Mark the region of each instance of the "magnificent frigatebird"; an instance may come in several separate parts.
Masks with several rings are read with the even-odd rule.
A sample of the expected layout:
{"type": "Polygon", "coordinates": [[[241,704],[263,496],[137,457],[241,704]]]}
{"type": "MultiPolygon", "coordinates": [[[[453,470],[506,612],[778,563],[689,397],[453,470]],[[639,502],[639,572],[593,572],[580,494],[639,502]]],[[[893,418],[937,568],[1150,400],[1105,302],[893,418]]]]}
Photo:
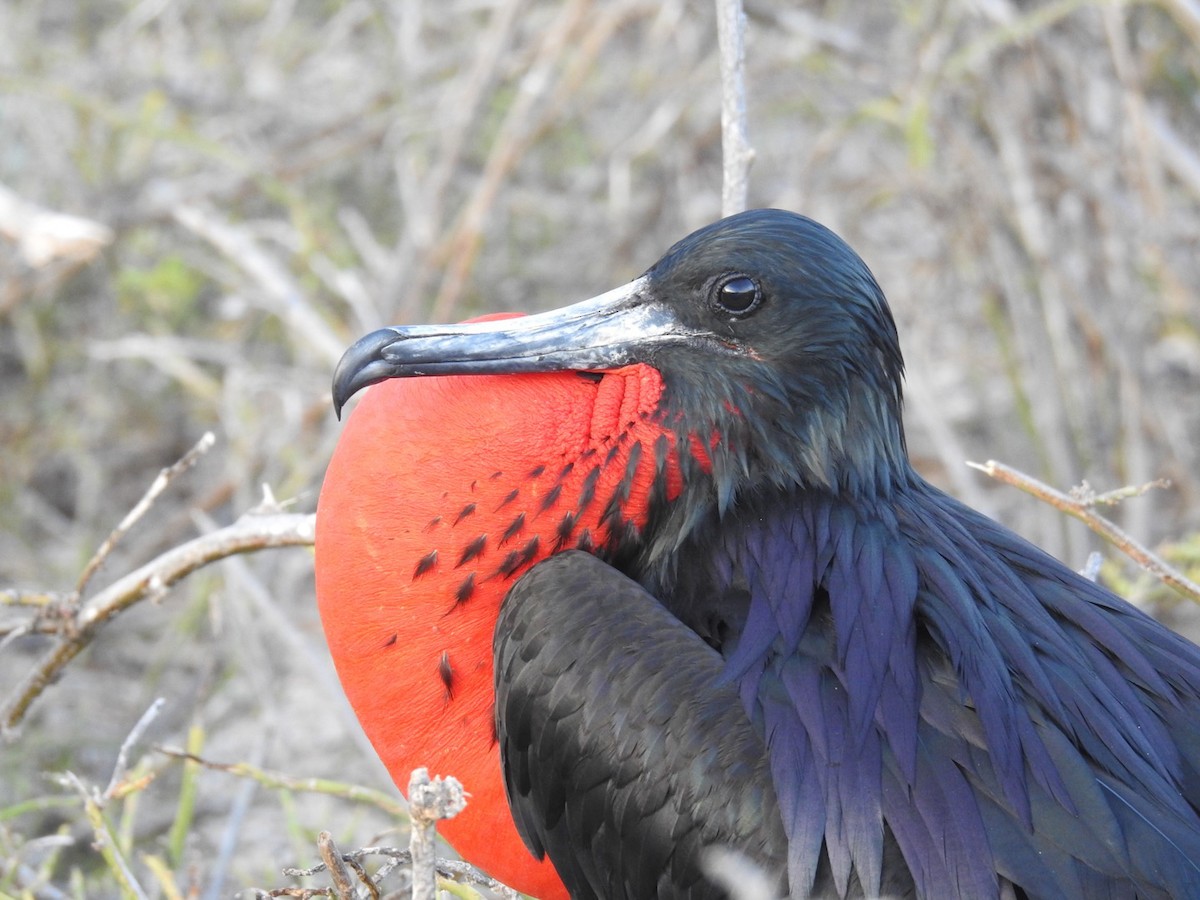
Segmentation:
{"type": "Polygon", "coordinates": [[[459,773],[476,799],[448,836],[469,859],[535,893],[601,899],[721,895],[701,872],[704,848],[728,844],[778,875],[791,896],[1200,898],[1200,649],[1004,528],[925,483],[908,463],[901,421],[903,359],[887,302],[864,262],[831,231],[796,213],[755,209],[692,233],[631,284],[556,312],[455,325],[383,328],[348,349],[334,377],[334,406],[373,383],[351,416],[329,470],[318,509],[317,576],[322,617],[344,685],[379,753],[401,783],[415,764],[459,773]]]}

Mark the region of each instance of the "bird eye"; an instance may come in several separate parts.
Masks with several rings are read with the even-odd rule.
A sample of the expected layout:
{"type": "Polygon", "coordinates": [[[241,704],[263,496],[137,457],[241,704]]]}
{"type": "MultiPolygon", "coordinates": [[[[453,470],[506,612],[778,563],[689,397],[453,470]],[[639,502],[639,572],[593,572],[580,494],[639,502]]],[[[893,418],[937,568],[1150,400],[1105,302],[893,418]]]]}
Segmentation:
{"type": "Polygon", "coordinates": [[[756,280],[744,275],[735,275],[718,283],[714,296],[714,303],[721,310],[735,316],[744,316],[753,311],[761,301],[761,287],[756,280]]]}

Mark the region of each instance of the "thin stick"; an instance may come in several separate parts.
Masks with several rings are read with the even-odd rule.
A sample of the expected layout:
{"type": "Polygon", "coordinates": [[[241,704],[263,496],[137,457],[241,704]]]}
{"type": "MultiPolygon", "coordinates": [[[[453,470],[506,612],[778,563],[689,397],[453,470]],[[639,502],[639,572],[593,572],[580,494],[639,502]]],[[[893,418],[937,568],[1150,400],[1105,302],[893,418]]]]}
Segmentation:
{"type": "Polygon", "coordinates": [[[103,812],[103,800],[94,791],[89,789],[78,776],[69,771],[53,777],[55,781],[74,790],[82,797],[86,816],[92,828],[95,845],[116,880],[122,896],[136,900],[148,900],[147,895],[137,880],[121,851],[119,842],[113,834],[103,812]]]}
{"type": "MultiPolygon", "coordinates": [[[[436,860],[436,870],[442,889],[446,889],[448,881],[486,889],[491,893],[508,900],[520,900],[521,895],[512,888],[479,871],[468,863],[443,858],[436,860]]],[[[371,883],[380,884],[396,868],[402,866],[411,868],[412,856],[411,851],[392,847],[371,846],[341,854],[341,859],[358,872],[363,872],[362,860],[369,856],[382,856],[387,860],[375,873],[373,879],[363,879],[365,886],[371,883]]],[[[324,862],[308,868],[284,867],[282,871],[285,876],[296,878],[310,877],[328,869],[324,862]]],[[[269,896],[285,896],[277,891],[272,891],[269,896]]]]}
{"type": "Polygon", "coordinates": [[[262,768],[245,762],[231,763],[216,762],[178,748],[158,746],[156,750],[164,755],[194,763],[207,769],[225,772],[237,777],[250,778],[267,789],[282,789],[294,792],[319,793],[352,801],[371,804],[392,817],[403,819],[407,817],[405,807],[395,798],[385,793],[356,785],[315,778],[298,778],[276,771],[262,768]]]}
{"type": "Polygon", "coordinates": [[[128,769],[128,758],[133,747],[141,738],[144,733],[161,711],[165,703],[165,698],[159,697],[153,701],[123,741],[119,751],[109,783],[102,795],[103,799],[107,801],[112,798],[128,769]]]}
{"type": "Polygon", "coordinates": [[[128,574],[88,600],[64,629],[65,636],[35,667],[17,687],[0,709],[0,734],[18,726],[33,702],[61,672],[90,642],[100,627],[126,609],[144,599],[161,597],[169,587],[190,573],[210,563],[236,554],[270,548],[312,545],[315,534],[315,516],[308,514],[248,515],[231,525],[212,533],[201,536],[165,552],[147,564],[128,574]]]}
{"type": "MultiPolygon", "coordinates": [[[[1110,521],[1094,511],[1093,507],[1098,502],[1112,502],[1113,495],[1122,495],[1127,489],[1079,499],[1060,491],[1030,476],[997,461],[990,460],[983,464],[968,461],[968,465],[1002,482],[1019,488],[1080,521],[1137,562],[1140,566],[1183,595],[1196,602],[1200,602],[1200,586],[1110,521]]],[[[1145,489],[1132,489],[1140,494],[1145,489]]]]}
{"type": "Polygon", "coordinates": [[[412,900],[436,900],[437,893],[435,841],[437,821],[455,816],[466,807],[465,793],[460,782],[451,776],[430,779],[427,768],[418,768],[412,772],[408,789],[408,796],[411,821],[410,842],[413,875],[412,900]]]}
{"type": "Polygon", "coordinates": [[[1141,496],[1155,489],[1168,489],[1172,483],[1167,479],[1159,479],[1140,485],[1130,485],[1101,493],[1096,493],[1086,481],[1068,491],[1071,498],[1086,507],[1094,507],[1099,505],[1116,506],[1125,500],[1141,496]]]}
{"type": "Polygon", "coordinates": [[[72,594],[42,591],[25,591],[13,589],[0,590],[0,606],[17,606],[41,609],[47,609],[70,602],[72,594]]]}
{"type": "Polygon", "coordinates": [[[354,883],[330,832],[322,831],[318,834],[317,843],[318,851],[330,875],[333,884],[333,888],[338,900],[353,900],[355,893],[354,883]]]}
{"type": "Polygon", "coordinates": [[[148,510],[175,478],[192,467],[200,457],[215,445],[215,435],[210,431],[205,433],[195,445],[174,464],[161,470],[146,492],[124,518],[113,530],[93,555],[85,567],[76,585],[76,595],[82,597],[87,584],[119,541],[148,510]]]}
{"type": "Polygon", "coordinates": [[[722,95],[721,115],[722,129],[723,180],[722,191],[722,215],[727,216],[743,211],[747,207],[749,169],[756,155],[747,137],[744,49],[745,18],[742,0],[716,0],[722,95]]]}

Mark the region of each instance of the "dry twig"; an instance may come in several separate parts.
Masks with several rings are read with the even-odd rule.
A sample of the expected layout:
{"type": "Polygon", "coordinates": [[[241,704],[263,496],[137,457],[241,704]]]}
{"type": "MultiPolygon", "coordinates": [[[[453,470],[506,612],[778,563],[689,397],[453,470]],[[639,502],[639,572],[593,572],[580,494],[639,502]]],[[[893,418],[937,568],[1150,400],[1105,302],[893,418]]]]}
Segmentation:
{"type": "MultiPolygon", "coordinates": [[[[413,852],[395,847],[363,847],[359,850],[342,853],[332,846],[332,839],[325,836],[329,832],[323,832],[318,838],[318,851],[324,861],[305,870],[284,865],[283,874],[290,878],[309,878],[324,871],[331,871],[330,860],[325,858],[330,847],[337,853],[337,864],[351,868],[374,899],[381,894],[384,879],[397,869],[406,869],[409,883],[393,889],[389,896],[403,896],[412,881],[413,852]],[[364,861],[367,857],[384,857],[387,861],[372,875],[368,875],[364,861]]],[[[453,890],[456,884],[466,884],[471,887],[484,889],[505,900],[520,900],[521,896],[513,889],[485,875],[473,866],[455,859],[436,859],[433,864],[434,872],[439,879],[439,888],[453,890]]],[[[319,896],[330,896],[330,888],[305,888],[294,887],[271,890],[255,890],[258,898],[273,898],[277,896],[294,896],[298,898],[315,898],[319,896]]]]}
{"type": "Polygon", "coordinates": [[[0,710],[0,733],[6,737],[20,724],[34,700],[92,640],[98,628],[141,600],[160,598],[173,584],[204,565],[236,554],[274,547],[311,545],[314,541],[315,519],[313,515],[256,512],[245,515],[231,525],[196,538],[166,552],[85,600],[84,591],[115,545],[143,515],[178,475],[191,467],[214,443],[213,434],[207,433],[179,461],[161,471],[143,497],[109,535],[85,567],[74,591],[67,595],[4,593],[4,605],[26,605],[38,610],[33,622],[23,623],[10,630],[6,639],[33,632],[56,634],[57,643],[10,694],[0,710]]]}
{"type": "MultiPolygon", "coordinates": [[[[329,831],[322,831],[318,834],[317,843],[318,851],[330,875],[335,896],[340,900],[354,900],[355,890],[349,871],[329,831]]],[[[371,886],[373,899],[379,897],[378,888],[367,879],[366,883],[371,886]]]]}
{"type": "Polygon", "coordinates": [[[135,900],[148,900],[148,896],[137,880],[104,814],[104,799],[95,789],[88,786],[74,773],[66,772],[54,778],[60,784],[77,792],[83,800],[85,814],[92,829],[95,845],[119,884],[123,897],[135,900]]]}
{"type": "Polygon", "coordinates": [[[128,770],[129,755],[133,747],[141,738],[152,723],[160,713],[165,703],[165,699],[160,697],[155,699],[143,714],[121,744],[110,780],[102,795],[105,801],[112,799],[117,793],[128,770]]]}
{"type": "Polygon", "coordinates": [[[411,773],[408,792],[411,823],[410,844],[413,872],[412,900],[436,900],[437,895],[435,842],[436,838],[436,823],[441,820],[454,817],[466,807],[465,793],[460,782],[451,776],[430,778],[426,768],[418,768],[411,773]]]}
{"type": "Polygon", "coordinates": [[[208,430],[188,452],[171,466],[162,469],[143,496],[102,543],[85,566],[75,588],[75,596],[82,597],[91,579],[121,539],[151,507],[157,498],[162,494],[175,478],[192,467],[215,443],[215,435],[208,430]]]}
{"type": "Polygon", "coordinates": [[[272,515],[247,515],[221,530],[199,537],[165,552],[149,563],[121,578],[83,604],[64,627],[62,637],[17,687],[0,709],[0,731],[6,733],[20,724],[32,703],[91,641],[99,628],[129,607],[143,600],[160,598],[174,584],[190,573],[212,562],[237,554],[269,548],[310,545],[314,542],[315,516],[308,514],[276,514],[272,515]]]}
{"type": "MultiPolygon", "coordinates": [[[[105,861],[105,865],[116,881],[123,897],[129,900],[139,900],[148,896],[133,871],[122,828],[114,829],[107,812],[111,803],[141,789],[154,775],[149,775],[135,780],[135,786],[131,788],[126,778],[129,768],[129,758],[132,750],[161,711],[165,701],[160,697],[144,712],[123,740],[107,787],[102,792],[71,771],[49,775],[51,780],[77,794],[82,801],[84,815],[91,827],[93,838],[92,845],[105,861]]],[[[72,846],[76,840],[65,834],[42,839],[58,842],[60,846],[72,846]]],[[[52,889],[43,891],[40,886],[35,893],[52,897],[66,896],[52,889]]],[[[167,896],[178,896],[177,891],[174,895],[168,889],[167,896]]],[[[169,884],[171,876],[165,872],[169,884]]]]}
{"type": "Polygon", "coordinates": [[[1016,487],[1086,524],[1089,528],[1137,562],[1140,566],[1183,595],[1196,602],[1200,602],[1200,586],[1121,529],[1111,521],[1095,512],[1093,508],[1097,503],[1111,504],[1126,497],[1139,495],[1153,487],[1164,486],[1161,481],[1138,487],[1130,487],[1095,495],[1085,484],[1068,495],[1028,475],[997,461],[990,460],[983,464],[968,461],[968,465],[1002,482],[1016,487]]]}
{"type": "Polygon", "coordinates": [[[297,778],[284,773],[259,767],[246,762],[224,763],[213,761],[179,748],[158,746],[158,752],[175,759],[185,760],[211,770],[225,772],[237,777],[248,778],[269,789],[282,789],[294,792],[305,792],[318,793],[373,805],[392,817],[402,819],[407,817],[404,805],[390,795],[360,786],[316,778],[297,778]]]}
{"type": "Polygon", "coordinates": [[[747,206],[749,169],[755,155],[747,137],[744,44],[745,16],[741,0],[717,0],[718,41],[720,50],[722,97],[721,111],[723,174],[722,201],[722,216],[728,216],[744,210],[747,206]]]}

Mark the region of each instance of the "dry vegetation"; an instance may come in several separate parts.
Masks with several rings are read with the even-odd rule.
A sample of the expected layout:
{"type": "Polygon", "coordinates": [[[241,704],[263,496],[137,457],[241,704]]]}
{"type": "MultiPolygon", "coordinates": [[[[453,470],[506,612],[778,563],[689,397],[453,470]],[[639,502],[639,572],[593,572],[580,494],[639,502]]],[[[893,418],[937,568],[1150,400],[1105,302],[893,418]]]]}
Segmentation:
{"type": "MultiPolygon", "coordinates": [[[[294,513],[311,513],[338,427],[328,405],[329,372],[345,344],[386,322],[463,317],[485,309],[542,308],[590,295],[642,270],[670,243],[720,211],[719,77],[712,4],[634,0],[345,0],[6,0],[0,17],[0,587],[43,594],[0,593],[0,704],[41,660],[88,559],[163,468],[212,430],[217,445],[173,481],[87,582],[91,598],[155,556],[229,524],[262,501],[263,483],[294,513]]],[[[1169,477],[1173,486],[1128,502],[1115,514],[1132,534],[1195,567],[1200,545],[1200,9],[1194,0],[1131,3],[914,0],[901,4],[759,2],[748,3],[749,136],[757,151],[749,202],[803,210],[843,233],[874,269],[894,305],[907,355],[910,449],[927,475],[1078,565],[1097,542],[1058,513],[968,470],[963,460],[1001,458],[1064,488],[1085,478],[1099,489],[1169,477]]],[[[270,550],[213,564],[102,627],[0,746],[0,895],[225,897],[245,885],[282,886],[281,866],[313,863],[315,833],[330,828],[343,848],[365,844],[394,822],[393,791],[346,710],[320,640],[306,549],[270,550]],[[204,769],[153,749],[165,743],[239,766],[232,772],[204,769]],[[371,786],[380,796],[298,781],[309,775],[371,786]],[[125,740],[156,696],[166,701],[144,731],[125,740]]],[[[1113,564],[1109,575],[1183,628],[1193,624],[1156,586],[1113,564]]]]}

